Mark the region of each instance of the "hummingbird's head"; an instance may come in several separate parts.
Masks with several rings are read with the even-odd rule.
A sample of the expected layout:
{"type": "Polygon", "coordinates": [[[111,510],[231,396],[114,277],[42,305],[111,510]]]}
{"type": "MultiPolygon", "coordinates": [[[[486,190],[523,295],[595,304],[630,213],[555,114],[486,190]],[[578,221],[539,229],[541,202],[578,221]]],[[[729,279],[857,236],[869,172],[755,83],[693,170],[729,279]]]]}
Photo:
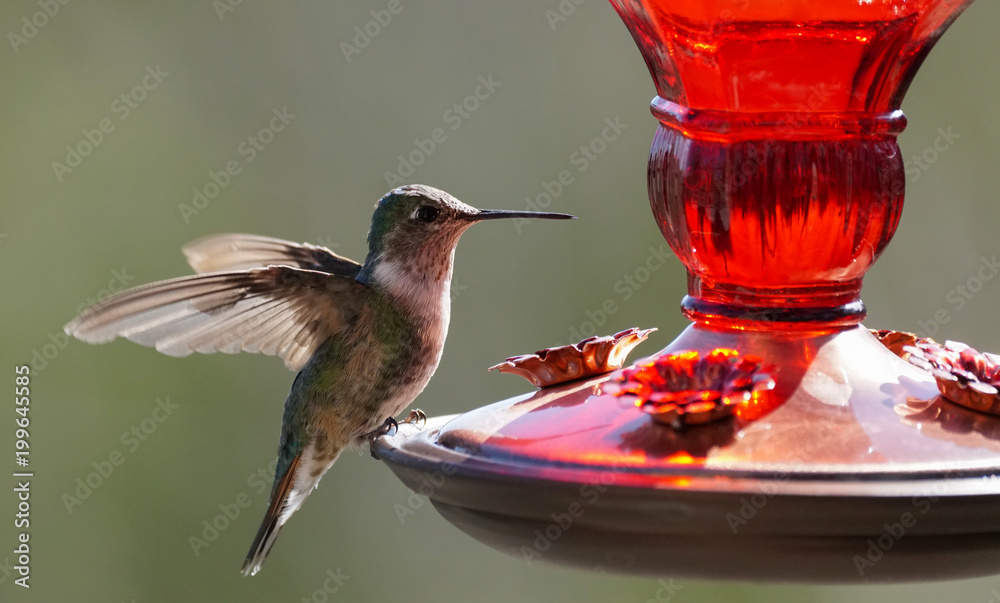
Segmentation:
{"type": "Polygon", "coordinates": [[[437,281],[450,277],[453,254],[459,238],[466,229],[479,221],[501,218],[533,218],[566,219],[575,217],[565,214],[523,211],[479,210],[460,201],[445,191],[423,185],[407,185],[391,190],[376,203],[368,238],[369,253],[359,279],[368,279],[374,276],[374,270],[380,264],[393,265],[393,270],[419,274],[421,278],[437,281]]]}

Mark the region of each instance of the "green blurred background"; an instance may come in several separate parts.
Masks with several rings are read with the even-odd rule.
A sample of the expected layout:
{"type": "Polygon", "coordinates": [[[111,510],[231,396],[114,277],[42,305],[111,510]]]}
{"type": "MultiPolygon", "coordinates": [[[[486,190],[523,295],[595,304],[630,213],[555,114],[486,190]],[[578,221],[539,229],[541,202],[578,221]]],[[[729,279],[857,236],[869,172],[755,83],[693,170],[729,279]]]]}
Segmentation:
{"type": "MultiPolygon", "coordinates": [[[[61,326],[117,279],[132,285],[189,273],[178,247],[198,237],[217,232],[249,232],[323,244],[360,261],[373,202],[389,188],[385,177],[438,126],[448,135],[406,181],[436,185],[479,207],[522,209],[565,169],[575,177],[549,208],[581,216],[575,223],[487,224],[471,230],[458,248],[451,333],[438,374],[415,404],[432,415],[455,413],[527,391],[524,380],[484,370],[506,356],[566,342],[608,298],[619,308],[598,330],[603,334],[634,325],[661,329],[640,350],[652,353],[686,325],[677,308],[685,283],[682,267],[672,258],[640,289],[615,287],[664,244],[646,206],[645,163],[655,124],[647,109],[654,88],[631,38],[607,2],[590,0],[553,27],[545,16],[558,2],[408,2],[358,54],[343,48],[387,1],[274,3],[246,0],[220,14],[221,2],[69,2],[29,39],[11,39],[40,8],[36,1],[6,0],[0,7],[2,102],[0,265],[2,289],[0,366],[13,386],[15,365],[32,362],[32,589],[25,591],[0,572],[0,599],[19,601],[299,601],[322,588],[329,569],[349,577],[330,601],[594,601],[642,603],[656,596],[658,581],[533,565],[496,553],[454,529],[426,504],[401,524],[392,508],[411,493],[367,452],[344,455],[285,531],[261,575],[246,580],[237,571],[267,503],[252,475],[273,461],[282,405],[292,377],[274,357],[214,355],[172,359],[124,341],[98,348],[62,339],[61,326]],[[243,494],[252,502],[196,557],[188,540],[243,494]],[[115,128],[68,174],[51,167],[106,118],[115,128]],[[583,172],[571,154],[600,134],[608,117],[628,126],[583,172]],[[186,220],[181,208],[232,160],[241,169],[214,198],[186,220]],[[66,498],[116,450],[125,460],[84,500],[67,510],[66,498]],[[284,107],[294,118],[252,159],[238,149],[284,107]],[[474,92],[482,76],[500,84],[458,123],[445,112],[474,92]],[[157,399],[178,407],[159,424],[152,420],[157,399]],[[132,426],[146,430],[144,441],[121,439],[132,426]],[[127,113],[121,99],[146,79],[127,113]]],[[[1000,3],[983,1],[967,10],[931,54],[903,103],[911,124],[899,140],[906,159],[932,149],[941,129],[958,135],[930,164],[909,173],[906,211],[893,243],[865,281],[870,327],[917,330],[1000,351],[1000,326],[995,319],[1000,280],[989,281],[959,308],[954,292],[1000,249],[996,192],[1000,187],[1000,71],[996,67],[1000,3]],[[928,321],[937,314],[948,318],[939,334],[928,321]]],[[[1000,587],[998,578],[914,586],[828,587],[707,583],[682,579],[674,601],[990,601],[1000,587]]],[[[14,547],[15,496],[3,487],[0,562],[14,547]]],[[[12,455],[13,407],[5,407],[0,452],[12,455]]]]}

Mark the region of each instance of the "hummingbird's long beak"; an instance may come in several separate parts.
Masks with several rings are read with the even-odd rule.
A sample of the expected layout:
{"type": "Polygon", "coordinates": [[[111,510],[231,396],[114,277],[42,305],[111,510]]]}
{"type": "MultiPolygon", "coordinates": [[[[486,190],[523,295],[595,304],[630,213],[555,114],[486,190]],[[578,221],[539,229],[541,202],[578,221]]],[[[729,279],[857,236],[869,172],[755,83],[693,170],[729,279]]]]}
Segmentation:
{"type": "Polygon", "coordinates": [[[481,210],[476,214],[470,215],[469,220],[476,221],[509,218],[528,218],[532,219],[536,218],[545,219],[576,219],[576,216],[560,213],[544,212],[522,211],[498,210],[481,210]]]}

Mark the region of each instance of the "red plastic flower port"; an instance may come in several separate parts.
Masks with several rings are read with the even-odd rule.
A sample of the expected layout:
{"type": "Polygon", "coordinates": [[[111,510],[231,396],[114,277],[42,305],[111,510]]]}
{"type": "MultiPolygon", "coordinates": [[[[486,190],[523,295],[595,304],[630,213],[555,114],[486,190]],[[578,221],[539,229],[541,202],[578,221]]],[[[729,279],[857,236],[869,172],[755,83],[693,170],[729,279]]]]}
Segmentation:
{"type": "Polygon", "coordinates": [[[928,340],[903,348],[910,354],[908,359],[912,364],[928,371],[934,376],[942,396],[952,402],[973,410],[994,415],[1000,415],[1000,356],[989,353],[981,353],[963,343],[951,341],[946,341],[944,345],[928,340]]]}
{"type": "Polygon", "coordinates": [[[646,339],[655,329],[630,328],[612,336],[592,337],[583,340],[576,344],[544,349],[534,354],[510,357],[503,362],[487,369],[521,375],[537,387],[542,388],[574,380],[602,374],[621,368],[627,356],[633,348],[646,339]]]}
{"type": "Polygon", "coordinates": [[[634,398],[636,406],[648,413],[658,422],[678,428],[715,421],[732,415],[737,406],[750,401],[763,392],[773,389],[775,382],[771,374],[775,371],[773,366],[763,366],[762,358],[752,355],[742,355],[734,349],[716,348],[703,357],[696,351],[688,351],[662,356],[649,363],[624,370],[616,380],[605,384],[602,391],[619,396],[634,398]]]}
{"type": "Polygon", "coordinates": [[[920,338],[915,334],[908,332],[889,330],[870,330],[871,333],[887,348],[902,359],[907,360],[909,356],[909,352],[905,351],[907,347],[911,347],[923,342],[935,343],[932,339],[920,338]]]}

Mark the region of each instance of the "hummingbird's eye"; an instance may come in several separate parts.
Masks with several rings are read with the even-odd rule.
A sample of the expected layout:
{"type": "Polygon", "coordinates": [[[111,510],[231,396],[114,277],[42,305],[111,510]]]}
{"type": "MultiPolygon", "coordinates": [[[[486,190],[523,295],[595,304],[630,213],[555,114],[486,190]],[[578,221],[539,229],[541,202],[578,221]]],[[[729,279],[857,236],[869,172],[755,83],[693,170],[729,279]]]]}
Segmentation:
{"type": "Polygon", "coordinates": [[[440,210],[431,206],[421,206],[414,212],[413,217],[418,221],[424,223],[432,223],[437,219],[440,213],[440,210]]]}

